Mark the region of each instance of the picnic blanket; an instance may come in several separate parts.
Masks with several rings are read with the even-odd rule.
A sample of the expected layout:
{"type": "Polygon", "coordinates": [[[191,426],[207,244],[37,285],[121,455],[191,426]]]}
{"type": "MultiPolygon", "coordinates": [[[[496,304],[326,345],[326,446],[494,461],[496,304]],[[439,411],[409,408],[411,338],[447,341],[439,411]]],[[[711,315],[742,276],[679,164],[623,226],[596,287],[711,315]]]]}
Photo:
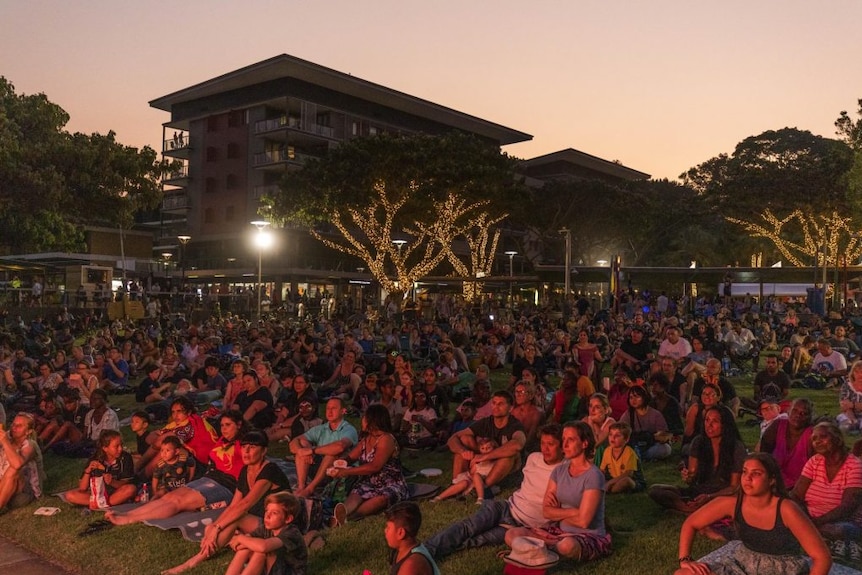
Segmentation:
{"type": "MultiPolygon", "coordinates": [[[[717,561],[733,555],[742,543],[740,540],[734,540],[715,550],[701,558],[697,561],[708,563],[712,561],[717,561]]],[[[862,575],[861,571],[833,562],[829,575],[862,575]]]]}
{"type": "MultiPolygon", "coordinates": [[[[169,518],[143,521],[143,524],[164,530],[179,529],[184,539],[193,542],[198,542],[202,539],[206,526],[210,524],[217,519],[224,509],[211,509],[183,512],[169,518]]],[[[408,490],[410,499],[419,500],[433,496],[440,487],[432,484],[408,483],[408,490]]],[[[296,487],[296,468],[294,462],[278,458],[267,458],[277,465],[285,473],[292,487],[296,487]]],[[[128,503],[122,505],[114,506],[112,510],[122,513],[133,509],[144,504],[138,503],[128,503]]],[[[313,513],[314,500],[306,499],[307,522],[313,513]]],[[[67,503],[66,492],[55,494],[67,503]]]]}

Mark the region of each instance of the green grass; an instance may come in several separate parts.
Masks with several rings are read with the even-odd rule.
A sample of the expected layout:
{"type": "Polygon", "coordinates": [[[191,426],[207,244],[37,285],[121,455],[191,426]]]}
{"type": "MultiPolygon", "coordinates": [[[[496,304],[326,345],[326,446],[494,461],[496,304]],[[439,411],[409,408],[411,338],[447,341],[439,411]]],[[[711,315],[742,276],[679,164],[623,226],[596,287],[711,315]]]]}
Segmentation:
{"type": "MultiPolygon", "coordinates": [[[[165,531],[139,525],[112,529],[87,538],[80,538],[75,535],[99,515],[83,515],[80,509],[65,504],[53,497],[45,496],[39,503],[0,516],[0,534],[17,541],[32,550],[79,573],[145,574],[157,573],[186,559],[196,552],[197,546],[182,539],[178,531],[165,531]],[[54,517],[38,517],[31,514],[38,505],[59,506],[63,511],[54,517]]],[[[660,509],[643,494],[608,496],[607,517],[613,530],[614,554],[607,559],[575,567],[582,574],[610,575],[637,569],[639,575],[665,574],[676,566],[678,535],[684,517],[660,509]]],[[[382,517],[374,517],[328,532],[325,548],[311,554],[309,572],[336,575],[355,575],[366,568],[376,575],[388,572],[382,517]]],[[[495,556],[499,549],[484,548],[454,554],[439,563],[443,573],[500,574],[503,562],[495,556]]],[[[473,502],[446,501],[442,503],[423,502],[424,522],[420,536],[426,537],[474,512],[473,502]]],[[[46,455],[46,493],[53,493],[74,486],[84,465],[83,460],[71,460],[46,455]]],[[[444,469],[443,476],[424,480],[443,486],[450,480],[451,458],[446,453],[423,453],[419,456],[405,453],[403,464],[414,471],[428,466],[444,469]]],[[[676,456],[668,461],[648,464],[645,470],[648,483],[678,483],[676,456]]],[[[806,396],[814,400],[817,414],[836,414],[837,398],[835,391],[812,391],[793,389],[792,397],[806,396]]],[[[199,574],[223,574],[231,553],[222,553],[190,573],[199,574]]],[[[112,404],[121,408],[120,418],[127,416],[134,407],[132,396],[113,396],[112,404]]],[[[754,446],[759,427],[741,424],[740,429],[747,446],[754,446]]],[[[740,396],[750,396],[752,389],[748,378],[738,378],[735,382],[740,396]]],[[[715,542],[697,539],[695,556],[718,547],[715,542]]],[[[285,444],[275,444],[270,455],[285,455],[285,444]]],[[[556,570],[562,572],[571,570],[575,565],[563,563],[556,570]]],[[[494,378],[500,386],[504,378],[501,374],[494,378]]],[[[125,428],[128,447],[134,446],[125,428]]],[[[508,496],[511,488],[500,496],[508,496]]]]}

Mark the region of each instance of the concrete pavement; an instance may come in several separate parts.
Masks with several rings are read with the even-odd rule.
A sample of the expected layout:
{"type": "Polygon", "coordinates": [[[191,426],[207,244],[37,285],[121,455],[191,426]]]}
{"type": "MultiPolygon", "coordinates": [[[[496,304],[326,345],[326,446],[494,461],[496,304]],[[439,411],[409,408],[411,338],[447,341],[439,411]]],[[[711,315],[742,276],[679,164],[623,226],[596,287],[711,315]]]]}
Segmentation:
{"type": "Polygon", "coordinates": [[[47,561],[10,540],[0,536],[0,574],[31,575],[71,575],[71,573],[59,566],[47,561]]]}

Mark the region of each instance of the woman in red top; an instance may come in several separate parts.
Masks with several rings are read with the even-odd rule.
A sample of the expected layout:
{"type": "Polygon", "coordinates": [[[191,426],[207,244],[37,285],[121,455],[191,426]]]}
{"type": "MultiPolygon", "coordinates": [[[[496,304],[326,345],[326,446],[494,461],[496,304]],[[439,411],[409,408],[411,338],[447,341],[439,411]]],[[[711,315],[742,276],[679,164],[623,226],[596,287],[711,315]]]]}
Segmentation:
{"type": "Polygon", "coordinates": [[[184,512],[202,509],[223,507],[232,500],[243,464],[240,440],[243,422],[242,414],[236,411],[230,411],[221,416],[221,437],[210,452],[209,467],[203,477],[199,478],[176,490],[169,492],[160,498],[149,502],[126,513],[108,512],[105,517],[114,524],[121,525],[155,519],[165,519],[184,512]]]}

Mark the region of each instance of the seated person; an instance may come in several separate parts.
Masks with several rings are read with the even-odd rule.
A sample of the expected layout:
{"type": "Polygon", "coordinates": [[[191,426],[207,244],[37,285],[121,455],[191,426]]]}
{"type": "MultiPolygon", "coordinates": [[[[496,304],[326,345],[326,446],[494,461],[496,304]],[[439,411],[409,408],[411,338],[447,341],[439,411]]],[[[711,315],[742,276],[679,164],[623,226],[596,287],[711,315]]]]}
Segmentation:
{"type": "Polygon", "coordinates": [[[840,428],[832,422],[822,422],[815,426],[811,436],[814,454],[805,465],[801,475],[791,493],[794,499],[804,505],[815,526],[829,543],[833,557],[844,558],[849,552],[857,561],[862,554],[860,543],[862,531],[858,513],[862,502],[862,461],[852,455],[846,446],[840,428]]]}
{"type": "Polygon", "coordinates": [[[604,451],[599,467],[605,476],[607,493],[619,493],[641,491],[646,488],[646,482],[643,473],[641,461],[637,453],[628,443],[630,439],[632,430],[629,424],[622,422],[611,423],[608,438],[608,446],[604,451]]]}
{"type": "Polygon", "coordinates": [[[68,441],[72,443],[78,443],[83,439],[85,430],[85,419],[89,408],[83,405],[78,390],[68,389],[60,395],[63,407],[56,425],[50,426],[43,431],[48,438],[44,443],[45,449],[49,449],[59,441],[68,441]]]}
{"type": "Polygon", "coordinates": [[[455,522],[426,541],[426,546],[434,557],[441,558],[458,550],[489,545],[494,546],[502,544],[505,540],[507,528],[502,525],[509,525],[533,529],[545,526],[547,521],[543,514],[543,500],[551,473],[563,459],[561,429],[558,424],[549,424],[540,429],[540,451],[528,454],[523,471],[523,481],[507,500],[487,500],[478,512],[461,521],[455,522]]]}
{"type": "Polygon", "coordinates": [[[660,412],[664,418],[669,432],[675,436],[682,436],[684,432],[684,423],[682,417],[682,409],[677,399],[668,390],[668,380],[663,371],[650,377],[648,381],[648,387],[651,396],[650,405],[660,412]]]}
{"type": "Polygon", "coordinates": [[[654,358],[649,340],[644,337],[644,327],[635,325],[631,330],[630,337],[623,341],[619,348],[615,351],[611,361],[612,368],[625,367],[631,370],[639,370],[641,364],[654,358]]]}
{"type": "Polygon", "coordinates": [[[296,495],[303,497],[311,495],[326,477],[326,471],[336,459],[341,457],[359,441],[356,429],[344,419],[345,409],[342,400],[336,396],[327,401],[325,410],[326,422],[311,429],[290,441],[290,451],[296,456],[297,480],[297,488],[296,495]],[[311,481],[308,477],[313,473],[311,481]]]}
{"type": "Polygon", "coordinates": [[[139,403],[154,403],[164,401],[170,394],[171,382],[160,382],[158,378],[162,375],[162,370],[160,366],[156,364],[151,364],[147,370],[146,376],[140,383],[136,389],[135,399],[139,403]]]}
{"type": "Polygon", "coordinates": [[[513,398],[507,391],[496,391],[492,397],[492,415],[477,421],[467,428],[449,438],[448,445],[454,456],[453,477],[466,471],[473,460],[477,463],[487,460],[495,462],[493,468],[486,478],[487,487],[496,485],[512,472],[520,468],[520,454],[526,442],[526,437],[521,423],[511,415],[513,398]],[[492,439],[500,446],[487,454],[479,454],[478,438],[492,439]]]}
{"type": "Polygon", "coordinates": [[[785,486],[792,489],[798,480],[807,461],[814,454],[811,443],[813,408],[811,401],[803,397],[794,401],[787,418],[776,418],[762,434],[759,444],[759,451],[772,454],[779,466],[785,486]]]}
{"type": "Polygon", "coordinates": [[[535,386],[532,382],[521,380],[514,387],[514,405],[510,415],[519,421],[523,427],[526,439],[525,447],[529,451],[533,451],[537,447],[538,437],[538,430],[544,419],[544,413],[535,405],[534,397],[537,392],[535,386]]]}
{"type": "Polygon", "coordinates": [[[28,504],[41,496],[45,474],[42,465],[42,454],[37,442],[33,418],[30,414],[20,413],[14,417],[8,431],[0,426],[0,511],[7,509],[15,509],[28,504]]]}
{"type": "Polygon", "coordinates": [[[830,339],[822,338],[817,341],[817,352],[812,361],[811,372],[818,375],[826,380],[826,387],[834,387],[840,385],[843,381],[848,372],[846,360],[842,354],[832,349],[830,339]]]}
{"type": "Polygon", "coordinates": [[[705,374],[695,380],[692,392],[692,402],[699,398],[705,384],[710,383],[718,386],[721,390],[721,402],[728,407],[736,417],[738,413],[740,402],[733,385],[722,373],[721,361],[715,358],[713,358],[707,361],[707,370],[705,374]]]}
{"type": "Polygon", "coordinates": [[[688,487],[680,488],[672,485],[654,484],[648,488],[648,494],[659,505],[686,513],[691,513],[716,497],[734,493],[738,487],[742,464],[746,451],[739,437],[734,418],[730,411],[720,406],[706,408],[704,416],[704,434],[696,436],[692,442],[687,465],[681,469],[681,477],[688,487]]]}
{"type": "Polygon", "coordinates": [[[754,380],[753,398],[741,398],[741,403],[746,407],[750,409],[757,409],[761,400],[767,398],[775,400],[780,402],[786,398],[789,392],[791,383],[789,376],[778,368],[778,358],[774,356],[767,356],[765,362],[765,369],[757,373],[754,380]]]}
{"type": "Polygon", "coordinates": [[[207,469],[203,476],[192,481],[188,484],[127,512],[122,513],[111,511],[106,513],[105,518],[115,524],[122,525],[154,519],[165,519],[183,512],[217,508],[225,506],[235,494],[238,479],[243,466],[243,453],[240,443],[240,436],[243,424],[242,414],[236,411],[229,411],[221,416],[220,422],[221,436],[210,452],[207,469]]]}
{"type": "Polygon", "coordinates": [[[832,562],[829,551],[808,517],[787,495],[776,462],[767,454],[758,453],[747,456],[743,464],[741,490],[740,494],[718,497],[688,517],[682,527],[679,545],[679,568],[674,575],[699,575],[703,573],[732,573],[744,575],[801,575],[809,573],[809,566],[801,551],[813,558],[810,573],[825,574],[829,572],[832,562]],[[710,525],[730,516],[740,540],[733,551],[720,564],[697,562],[691,556],[692,543],[696,532],[710,530],[710,525]]]}
{"type": "Polygon", "coordinates": [[[87,465],[79,482],[78,488],[66,493],[66,499],[70,504],[102,508],[106,506],[115,506],[133,500],[138,491],[134,479],[135,475],[132,455],[123,449],[121,433],[115,430],[105,430],[101,433],[98,443],[98,448],[94,458],[87,465]],[[104,482],[105,495],[106,499],[104,504],[91,501],[91,479],[101,477],[104,482]]]}
{"type": "Polygon", "coordinates": [[[344,503],[348,519],[370,516],[408,498],[408,490],[399,459],[399,448],[391,429],[388,414],[384,407],[379,405],[371,405],[362,419],[363,437],[344,458],[349,465],[352,461],[359,465],[344,467],[330,467],[326,472],[329,477],[336,478],[348,476],[357,478],[344,503]]]}
{"type": "Polygon", "coordinates": [[[266,459],[268,440],[265,434],[255,429],[243,435],[240,441],[242,466],[232,498],[222,513],[210,524],[206,526],[200,545],[200,551],[185,562],[175,568],[162,572],[169,575],[183,572],[193,568],[214,555],[233,538],[236,533],[249,534],[259,528],[264,514],[264,501],[270,495],[291,489],[288,479],[276,464],[266,459]]]}
{"type": "Polygon", "coordinates": [[[265,429],[273,424],[276,420],[273,405],[273,396],[269,388],[264,386],[258,374],[253,369],[243,374],[244,389],[238,395],[232,408],[241,412],[247,424],[258,429],[265,429]]]}
{"type": "Polygon", "coordinates": [[[413,403],[405,413],[401,423],[401,427],[398,441],[400,445],[416,448],[432,448],[438,444],[439,436],[439,430],[437,414],[428,404],[426,391],[420,389],[413,393],[413,403]]]}
{"type": "Polygon", "coordinates": [[[374,403],[385,406],[390,416],[391,424],[393,429],[400,429],[404,413],[404,407],[401,400],[396,395],[396,384],[393,378],[388,377],[379,382],[380,398],[374,403]]]}
{"type": "Polygon", "coordinates": [[[195,473],[195,459],[183,448],[179,439],[174,436],[167,436],[162,442],[159,459],[153,474],[152,485],[152,496],[155,500],[168,492],[187,485],[193,478],[195,473]]]}
{"type": "Polygon", "coordinates": [[[665,459],[670,456],[672,450],[669,440],[667,423],[661,413],[649,405],[649,392],[642,386],[635,385],[629,388],[629,409],[622,414],[620,421],[629,425],[632,429],[630,445],[637,450],[642,459],[646,461],[665,459]]]}
{"type": "Polygon", "coordinates": [[[387,509],[385,515],[386,525],[385,530],[387,545],[391,548],[390,575],[440,575],[440,571],[437,566],[428,549],[418,542],[418,533],[421,525],[422,517],[420,508],[416,503],[407,501],[399,503],[387,509]]]}
{"type": "MultiPolygon", "coordinates": [[[[486,461],[479,463],[471,462],[470,470],[462,473],[454,477],[451,485],[431,500],[438,502],[459,495],[468,496],[472,490],[477,494],[476,504],[481,505],[484,501],[485,479],[492,469],[493,465],[491,461],[486,461]]],[[[480,454],[487,454],[499,447],[494,441],[482,438],[478,440],[479,446],[480,454]]]]}
{"type": "Polygon", "coordinates": [[[862,361],[856,361],[853,364],[849,375],[841,385],[839,391],[839,404],[840,412],[836,418],[837,423],[844,433],[858,433],[862,427],[862,361]]]}
{"type": "Polygon", "coordinates": [[[547,485],[542,508],[544,517],[551,521],[553,529],[543,529],[535,530],[518,527],[507,530],[506,543],[510,545],[515,538],[523,536],[539,536],[561,556],[583,562],[595,560],[611,554],[611,537],[605,527],[605,477],[593,463],[595,444],[595,438],[589,425],[581,421],[566,423],[563,427],[563,453],[567,460],[553,470],[547,485]]]}
{"type": "Polygon", "coordinates": [[[163,438],[172,435],[178,437],[195,458],[200,469],[204,469],[209,462],[212,450],[218,440],[218,436],[208,421],[199,415],[190,399],[184,396],[178,396],[171,401],[170,408],[171,421],[161,429],[148,435],[145,440],[149,447],[148,451],[142,456],[143,462],[138,464],[139,470],[143,464],[144,474],[147,478],[152,476],[163,438]]]}
{"type": "Polygon", "coordinates": [[[580,367],[573,362],[568,362],[566,366],[565,372],[559,386],[559,390],[554,394],[552,416],[554,421],[561,424],[565,422],[574,420],[586,414],[586,407],[590,397],[595,393],[595,388],[589,377],[580,374],[580,367]]]}

